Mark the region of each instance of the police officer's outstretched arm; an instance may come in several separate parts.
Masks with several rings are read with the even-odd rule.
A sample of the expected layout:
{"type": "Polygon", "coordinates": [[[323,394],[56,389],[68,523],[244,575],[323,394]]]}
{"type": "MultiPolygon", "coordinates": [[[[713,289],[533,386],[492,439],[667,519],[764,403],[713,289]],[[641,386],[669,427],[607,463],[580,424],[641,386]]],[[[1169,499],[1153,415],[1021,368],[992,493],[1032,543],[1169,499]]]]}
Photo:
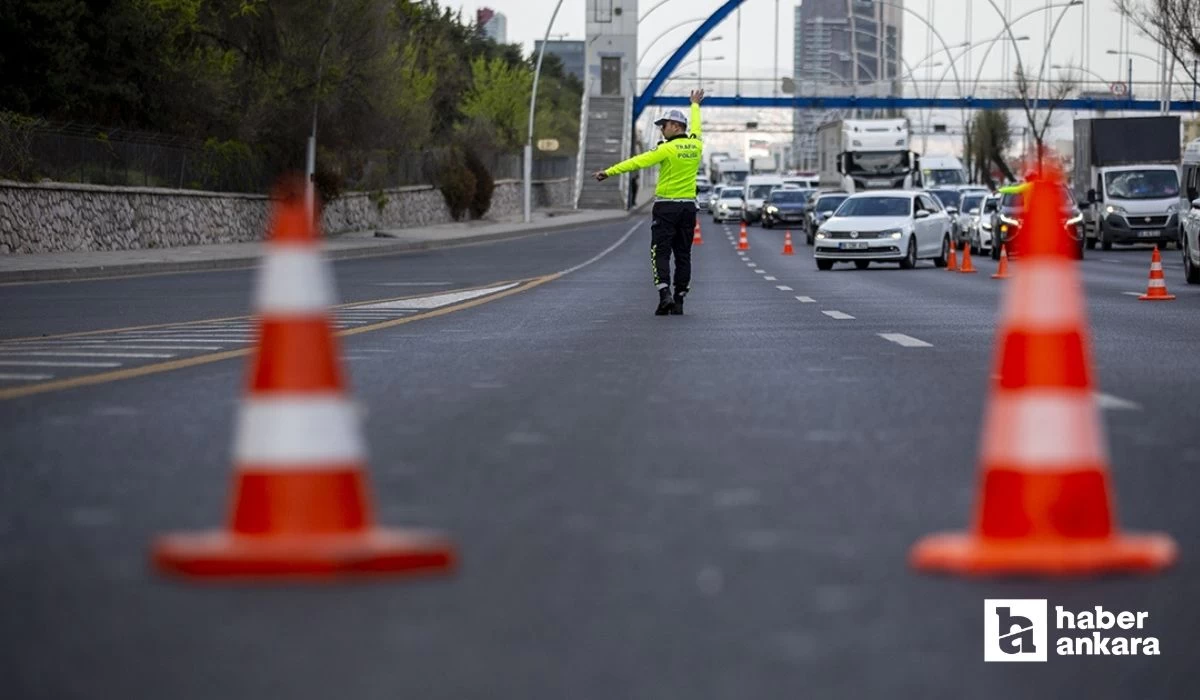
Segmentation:
{"type": "Polygon", "coordinates": [[[664,144],[660,144],[654,150],[648,151],[621,162],[605,170],[598,171],[595,175],[597,180],[602,181],[608,177],[651,167],[662,162],[669,156],[669,151],[664,148],[664,144]]]}

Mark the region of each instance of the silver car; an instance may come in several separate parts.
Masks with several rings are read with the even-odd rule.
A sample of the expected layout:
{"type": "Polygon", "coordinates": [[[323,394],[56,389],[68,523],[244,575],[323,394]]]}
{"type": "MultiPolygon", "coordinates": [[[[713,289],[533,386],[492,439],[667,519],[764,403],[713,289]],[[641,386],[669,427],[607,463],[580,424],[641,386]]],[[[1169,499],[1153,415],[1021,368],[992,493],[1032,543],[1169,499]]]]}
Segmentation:
{"type": "Polygon", "coordinates": [[[709,204],[712,192],[712,186],[705,181],[698,181],[696,188],[696,201],[698,209],[705,210],[709,210],[709,204]]]}
{"type": "Polygon", "coordinates": [[[949,215],[935,197],[925,192],[902,190],[883,190],[851,195],[838,208],[833,216],[820,225],[816,235],[814,254],[817,269],[828,271],[838,262],[853,262],[858,269],[867,269],[872,262],[897,262],[902,269],[913,269],[921,259],[931,259],[938,268],[947,266],[951,236],[951,223],[949,215]]]}
{"type": "MultiPolygon", "coordinates": [[[[983,202],[988,193],[976,191],[964,191],[962,195],[958,212],[954,215],[957,220],[956,230],[958,234],[957,241],[961,245],[968,244],[973,241],[973,230],[979,217],[982,212],[983,202]]],[[[979,254],[979,250],[973,247],[972,254],[979,254]]]]}
{"type": "Polygon", "coordinates": [[[1190,284],[1200,284],[1200,198],[1192,200],[1189,210],[1184,218],[1179,243],[1183,258],[1185,279],[1190,284]]]}

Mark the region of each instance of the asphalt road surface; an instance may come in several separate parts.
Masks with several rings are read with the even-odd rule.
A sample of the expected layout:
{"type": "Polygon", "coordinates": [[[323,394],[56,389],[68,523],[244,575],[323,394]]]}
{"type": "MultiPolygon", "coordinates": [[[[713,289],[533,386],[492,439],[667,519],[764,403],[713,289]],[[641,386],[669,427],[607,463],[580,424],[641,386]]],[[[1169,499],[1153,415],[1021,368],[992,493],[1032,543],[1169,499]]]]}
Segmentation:
{"type": "Polygon", "coordinates": [[[229,500],[231,426],[243,384],[251,271],[210,272],[0,287],[0,698],[393,698],[609,700],[820,698],[1192,698],[1200,682],[1197,663],[1200,421],[1200,288],[1184,285],[1177,251],[1165,254],[1173,303],[1143,304],[1149,249],[1094,251],[1083,264],[1119,515],[1127,529],[1167,530],[1181,543],[1181,563],[1170,572],[1147,578],[972,580],[914,574],[906,565],[907,549],[924,533],[967,526],[975,492],[979,433],[993,357],[994,325],[1003,283],[989,278],[995,263],[977,257],[978,275],[956,275],[932,267],[816,270],[800,235],[795,257],[780,256],[783,231],[751,230],[751,252],[739,257],[728,229],[705,223],[705,245],[695,250],[696,283],[684,317],[654,317],[645,218],[518,240],[337,263],[342,344],[356,400],[363,404],[378,520],[444,529],[458,544],[462,567],[450,577],[321,586],[198,586],[160,578],[147,568],[147,543],[157,532],[219,525],[229,500]],[[984,664],[982,655],[984,598],[1047,598],[1052,606],[1149,612],[1146,634],[1160,639],[1161,657],[1054,658],[1044,664],[984,664]]]}

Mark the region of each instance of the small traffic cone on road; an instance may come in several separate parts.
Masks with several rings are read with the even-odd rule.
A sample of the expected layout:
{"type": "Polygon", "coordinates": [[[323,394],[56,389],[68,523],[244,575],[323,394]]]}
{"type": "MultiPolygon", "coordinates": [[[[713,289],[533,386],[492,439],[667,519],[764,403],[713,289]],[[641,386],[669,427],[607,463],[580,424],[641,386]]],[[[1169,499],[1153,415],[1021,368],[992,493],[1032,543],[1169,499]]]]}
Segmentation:
{"type": "Polygon", "coordinates": [[[1106,441],[1096,402],[1088,347],[1086,305],[1072,244],[1061,233],[1061,177],[1056,174],[1036,176],[1026,197],[1029,215],[1023,261],[1005,291],[998,337],[998,371],[986,415],[981,449],[982,481],[972,526],[969,532],[936,534],[920,540],[910,552],[910,562],[916,569],[976,575],[1081,575],[1123,571],[1156,571],[1172,565],[1178,553],[1169,535],[1121,533],[1113,510],[1106,441]]]}
{"type": "Polygon", "coordinates": [[[992,279],[1006,279],[1010,277],[1008,270],[1008,259],[1006,245],[1002,245],[999,263],[998,271],[992,275],[992,279]]]}
{"type": "Polygon", "coordinates": [[[385,530],[373,524],[365,467],[366,451],[357,408],[347,396],[329,309],[335,301],[332,276],[321,255],[315,226],[304,202],[302,181],[288,181],[277,193],[264,260],[257,279],[258,342],[251,360],[248,394],[240,410],[233,450],[236,473],[230,518],[224,530],[170,534],[157,538],[152,547],[152,561],[161,572],[195,578],[280,579],[328,579],[337,577],[447,571],[454,563],[453,545],[432,532],[385,530]]]}
{"type": "Polygon", "coordinates": [[[703,244],[703,242],[700,222],[697,220],[695,224],[693,242],[692,242],[694,246],[698,246],[703,244]]]}
{"type": "Polygon", "coordinates": [[[955,243],[953,239],[951,239],[949,249],[949,258],[946,270],[952,272],[957,272],[959,269],[957,258],[955,243]]]}
{"type": "Polygon", "coordinates": [[[1166,286],[1161,257],[1158,247],[1155,247],[1152,257],[1148,286],[1146,293],[1138,297],[1141,301],[1164,301],[1173,300],[1177,297],[1169,293],[1166,286]]]}
{"type": "Polygon", "coordinates": [[[977,271],[974,267],[972,262],[969,245],[964,245],[963,249],[962,264],[958,272],[961,273],[968,274],[977,273],[977,271]]]}
{"type": "Polygon", "coordinates": [[[749,245],[747,232],[745,223],[743,222],[740,228],[740,232],[737,246],[737,250],[749,250],[749,245]]]}
{"type": "Polygon", "coordinates": [[[790,256],[794,255],[794,252],[791,234],[790,230],[785,232],[784,247],[783,245],[782,255],[786,256],[790,256]]]}

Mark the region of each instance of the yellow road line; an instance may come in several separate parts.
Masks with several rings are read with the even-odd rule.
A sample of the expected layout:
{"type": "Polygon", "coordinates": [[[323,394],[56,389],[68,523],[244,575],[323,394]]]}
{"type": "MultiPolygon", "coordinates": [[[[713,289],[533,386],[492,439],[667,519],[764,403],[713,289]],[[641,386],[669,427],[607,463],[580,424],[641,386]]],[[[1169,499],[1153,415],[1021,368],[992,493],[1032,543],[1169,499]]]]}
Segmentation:
{"type": "MultiPolygon", "coordinates": [[[[217,362],[250,354],[254,348],[242,348],[135,367],[0,390],[0,400],[4,400],[57,391],[112,382],[217,362]]],[[[436,317],[471,308],[524,291],[528,290],[559,278],[561,272],[537,278],[519,281],[519,286],[504,291],[406,317],[344,330],[333,334],[339,337],[350,336],[373,331],[382,330],[424,319],[436,317]]],[[[502,282],[471,288],[479,289],[506,284],[502,282]]],[[[400,300],[430,295],[416,295],[396,299],[400,300]]],[[[106,331],[98,331],[85,334],[101,333],[106,331]]],[[[84,334],[69,334],[65,337],[84,334]]],[[[179,324],[160,324],[165,325],[183,325],[179,324]]],[[[452,290],[456,292],[470,290],[452,290]]],[[[355,302],[359,304],[372,302],[355,302]]]]}

